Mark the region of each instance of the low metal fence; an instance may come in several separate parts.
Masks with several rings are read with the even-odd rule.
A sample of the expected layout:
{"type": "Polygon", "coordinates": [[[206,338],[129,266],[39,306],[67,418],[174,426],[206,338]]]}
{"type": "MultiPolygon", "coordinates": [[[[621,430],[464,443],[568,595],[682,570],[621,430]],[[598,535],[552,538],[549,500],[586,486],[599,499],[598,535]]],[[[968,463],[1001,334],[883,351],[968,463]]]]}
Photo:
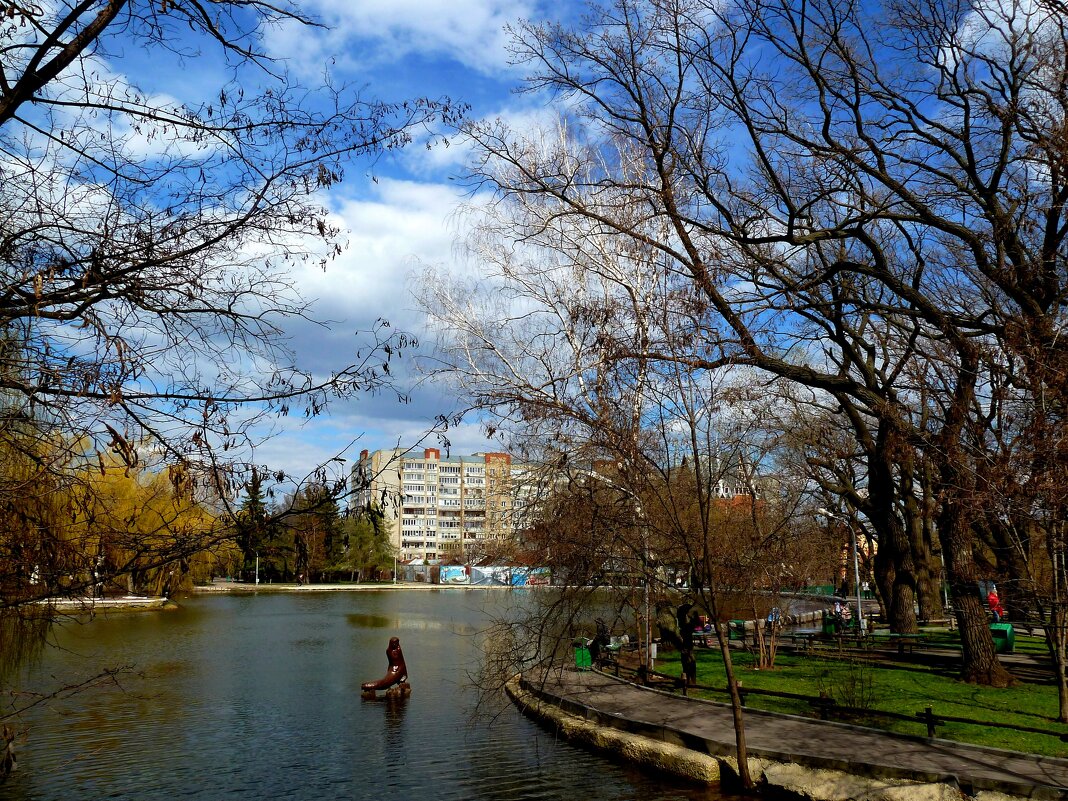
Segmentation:
{"type": "MultiPolygon", "coordinates": [[[[935,713],[933,707],[928,706],[923,710],[912,714],[849,706],[839,703],[829,696],[817,696],[739,686],[738,690],[744,707],[747,696],[761,696],[801,702],[808,705],[821,720],[855,720],[860,719],[912,722],[924,727],[928,738],[936,738],[938,727],[952,723],[1010,730],[1045,735],[1068,743],[1068,732],[1062,733],[1049,729],[995,721],[981,720],[935,713]]],[[[667,674],[622,666],[616,661],[608,665],[617,677],[629,673],[631,678],[645,685],[679,692],[685,697],[692,689],[730,696],[728,688],[699,684],[687,685],[680,677],[667,674]]]]}

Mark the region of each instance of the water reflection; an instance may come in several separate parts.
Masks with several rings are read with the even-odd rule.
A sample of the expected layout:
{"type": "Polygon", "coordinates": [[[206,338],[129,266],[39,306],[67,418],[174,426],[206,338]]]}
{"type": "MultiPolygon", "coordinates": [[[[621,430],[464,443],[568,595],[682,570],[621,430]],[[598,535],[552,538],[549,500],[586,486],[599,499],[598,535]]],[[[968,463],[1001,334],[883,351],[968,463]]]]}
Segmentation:
{"type": "Polygon", "coordinates": [[[473,635],[478,633],[479,629],[472,625],[426,618],[392,618],[376,615],[354,613],[347,615],[348,623],[356,628],[365,629],[370,628],[389,629],[395,631],[448,631],[456,634],[473,635]]]}
{"type": "Polygon", "coordinates": [[[395,626],[399,622],[393,618],[378,615],[351,613],[346,616],[349,624],[358,628],[390,628],[395,626]]]}
{"type": "Polygon", "coordinates": [[[388,750],[395,754],[401,754],[404,747],[404,731],[403,727],[405,712],[407,708],[407,698],[401,694],[387,694],[382,701],[385,711],[385,739],[388,750]]]}
{"type": "Polygon", "coordinates": [[[31,735],[21,753],[20,768],[0,790],[0,797],[18,801],[104,798],[145,800],[241,798],[303,799],[346,798],[385,801],[433,795],[436,801],[486,799],[517,801],[563,799],[717,799],[717,792],[639,773],[556,740],[499,699],[489,722],[471,718],[478,697],[464,686],[466,674],[476,666],[480,637],[490,613],[511,602],[502,593],[376,593],[231,596],[192,599],[171,614],[115,615],[58,633],[60,646],[24,676],[25,688],[42,690],[73,682],[108,665],[134,663],[137,669],[116,685],[100,687],[65,702],[34,709],[23,722],[31,735]],[[360,683],[382,676],[388,637],[401,635],[413,695],[361,701],[360,683]]]}

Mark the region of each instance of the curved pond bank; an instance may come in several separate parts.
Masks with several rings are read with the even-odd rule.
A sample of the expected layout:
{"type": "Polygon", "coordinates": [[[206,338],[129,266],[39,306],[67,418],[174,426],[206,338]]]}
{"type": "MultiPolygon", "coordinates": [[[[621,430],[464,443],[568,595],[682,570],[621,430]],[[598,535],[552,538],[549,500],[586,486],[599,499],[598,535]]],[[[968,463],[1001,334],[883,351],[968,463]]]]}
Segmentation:
{"type": "MultiPolygon", "coordinates": [[[[746,710],[746,731],[752,777],[766,786],[787,795],[818,801],[902,801],[953,800],[1000,801],[1011,798],[1068,799],[1068,760],[965,745],[943,740],[904,737],[864,728],[785,715],[746,710]]],[[[533,679],[517,676],[507,686],[508,695],[523,712],[572,741],[657,770],[698,781],[731,783],[738,776],[730,711],[727,705],[685,698],[638,686],[596,672],[566,670],[533,679]]]]}

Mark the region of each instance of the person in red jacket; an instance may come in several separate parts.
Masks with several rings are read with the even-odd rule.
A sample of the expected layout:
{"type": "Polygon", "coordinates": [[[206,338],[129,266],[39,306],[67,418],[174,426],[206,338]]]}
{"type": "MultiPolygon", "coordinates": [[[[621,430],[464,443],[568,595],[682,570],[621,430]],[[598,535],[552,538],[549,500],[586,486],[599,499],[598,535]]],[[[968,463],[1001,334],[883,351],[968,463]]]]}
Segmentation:
{"type": "Polygon", "coordinates": [[[995,624],[1000,622],[1005,613],[995,587],[991,589],[987,597],[988,606],[994,618],[995,624]]]}

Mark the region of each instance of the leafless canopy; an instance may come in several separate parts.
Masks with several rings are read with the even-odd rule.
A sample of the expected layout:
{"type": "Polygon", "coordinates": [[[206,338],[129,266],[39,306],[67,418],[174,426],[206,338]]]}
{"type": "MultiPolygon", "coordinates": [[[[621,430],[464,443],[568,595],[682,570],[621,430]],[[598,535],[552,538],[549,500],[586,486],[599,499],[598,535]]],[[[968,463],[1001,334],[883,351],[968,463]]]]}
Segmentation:
{"type": "MultiPolygon", "coordinates": [[[[149,468],[169,479],[176,497],[231,502],[247,479],[249,454],[270,415],[319,415],[331,399],[390,387],[389,358],[411,341],[382,321],[329,372],[314,374],[298,365],[287,344],[287,321],[311,319],[308,304],[296,290],[292,267],[326,264],[344,248],[344,236],[323,206],[324,192],[340,180],[352,158],[372,159],[461,111],[447,100],[420,100],[391,104],[368,99],[348,85],[302,86],[265,52],[263,34],[270,25],[309,24],[297,4],[239,0],[205,3],[194,0],[61,0],[44,3],[0,1],[0,459],[0,515],[6,523],[0,537],[0,603],[7,606],[60,591],[78,594],[97,583],[90,570],[103,558],[69,539],[75,523],[83,524],[91,508],[86,470],[149,468]],[[161,78],[177,75],[195,58],[213,65],[219,82],[204,95],[180,100],[142,87],[133,72],[151,68],[161,78]]],[[[161,566],[186,558],[206,540],[176,529],[137,541],[129,524],[121,533],[136,556],[161,566]]],[[[215,542],[226,530],[222,519],[211,528],[215,542]]]]}
{"type": "MultiPolygon", "coordinates": [[[[1064,5],[1051,0],[1022,3],[899,0],[878,6],[849,0],[742,2],[616,0],[595,6],[581,26],[522,24],[514,30],[514,57],[529,68],[529,87],[566,101],[569,114],[549,135],[525,136],[493,120],[468,126],[476,153],[471,182],[496,197],[491,212],[499,236],[514,243],[511,261],[532,243],[556,250],[580,269],[603,269],[587,241],[593,237],[615,255],[637,252],[656,277],[643,277],[680,319],[685,307],[694,320],[667,350],[632,325],[626,352],[611,355],[634,366],[628,391],[640,385],[652,359],[701,370],[746,366],[807,388],[847,415],[862,448],[889,458],[891,480],[905,480],[893,460],[909,452],[923,457],[933,518],[949,574],[964,644],[966,678],[998,684],[1009,680],[994,658],[977,587],[976,536],[994,520],[1057,518],[1064,455],[1064,410],[1068,376],[1064,333],[1066,300],[1068,40],[1064,5]]],[[[888,540],[900,531],[887,528],[904,504],[883,503],[872,522],[888,540]]]]}

